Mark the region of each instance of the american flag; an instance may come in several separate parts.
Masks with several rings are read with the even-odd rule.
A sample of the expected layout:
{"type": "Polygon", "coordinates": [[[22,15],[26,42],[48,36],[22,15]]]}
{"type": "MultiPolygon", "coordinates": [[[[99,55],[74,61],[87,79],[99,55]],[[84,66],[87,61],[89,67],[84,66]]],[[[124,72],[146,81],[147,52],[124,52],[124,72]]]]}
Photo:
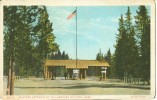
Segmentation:
{"type": "Polygon", "coordinates": [[[76,9],[74,12],[70,14],[67,18],[67,20],[71,19],[72,17],[76,15],[76,9]]]}

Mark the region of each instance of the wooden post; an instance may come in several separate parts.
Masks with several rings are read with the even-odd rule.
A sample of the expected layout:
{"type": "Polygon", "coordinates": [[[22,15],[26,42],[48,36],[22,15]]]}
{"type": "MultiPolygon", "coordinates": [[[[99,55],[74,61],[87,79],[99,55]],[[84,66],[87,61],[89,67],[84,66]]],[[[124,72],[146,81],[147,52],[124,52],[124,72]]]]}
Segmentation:
{"type": "Polygon", "coordinates": [[[53,67],[51,67],[51,78],[53,81],[53,67]]]}
{"type": "Polygon", "coordinates": [[[46,65],[45,67],[45,80],[46,78],[46,65]]]}
{"type": "Polygon", "coordinates": [[[52,79],[52,67],[50,65],[50,79],[52,79]]]}
{"type": "Polygon", "coordinates": [[[71,79],[71,69],[69,67],[69,79],[71,79]]]}
{"type": "Polygon", "coordinates": [[[49,67],[49,72],[48,70],[49,74],[49,79],[51,79],[51,67],[49,67]]]}
{"type": "Polygon", "coordinates": [[[44,67],[44,80],[45,78],[45,65],[44,67]]]}
{"type": "Polygon", "coordinates": [[[68,73],[68,79],[70,79],[70,69],[69,68],[67,69],[68,73]]]}
{"type": "Polygon", "coordinates": [[[84,79],[86,79],[86,69],[84,69],[84,79]]]}
{"type": "Polygon", "coordinates": [[[81,77],[82,72],[81,74],[81,69],[79,69],[79,78],[81,81],[82,75],[81,77]]]}
{"type": "Polygon", "coordinates": [[[92,67],[93,69],[92,65],[91,67],[90,74],[91,72],[90,76],[92,76],[93,72],[93,71],[92,67]]]}
{"type": "Polygon", "coordinates": [[[45,70],[44,77],[46,80],[46,65],[45,68],[44,67],[45,70]]]}
{"type": "Polygon", "coordinates": [[[66,81],[67,76],[66,69],[64,66],[64,75],[66,81]]]}
{"type": "Polygon", "coordinates": [[[67,67],[67,79],[69,79],[69,71],[67,67]]]}
{"type": "Polygon", "coordinates": [[[49,67],[48,66],[48,71],[47,76],[49,77],[47,77],[49,80],[50,76],[49,71],[49,67]]]}
{"type": "Polygon", "coordinates": [[[50,79],[50,69],[49,71],[50,68],[48,66],[48,79],[50,79]]]}
{"type": "Polygon", "coordinates": [[[46,80],[47,78],[47,69],[48,67],[46,65],[46,80]]]}

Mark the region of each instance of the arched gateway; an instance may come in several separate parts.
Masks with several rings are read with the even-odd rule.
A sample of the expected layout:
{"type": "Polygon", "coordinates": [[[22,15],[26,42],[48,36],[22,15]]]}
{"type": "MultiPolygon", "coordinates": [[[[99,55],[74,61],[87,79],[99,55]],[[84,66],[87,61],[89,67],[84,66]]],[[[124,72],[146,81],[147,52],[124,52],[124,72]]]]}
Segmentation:
{"type": "Polygon", "coordinates": [[[74,72],[78,70],[79,78],[82,79],[82,78],[85,79],[86,77],[87,71],[91,73],[94,71],[95,71],[97,70],[92,70],[91,72],[90,68],[97,68],[101,69],[98,71],[102,73],[102,76],[105,80],[106,76],[106,70],[108,66],[109,68],[109,66],[108,62],[104,61],[90,60],[76,60],[78,61],[74,60],[46,60],[44,67],[44,75],[45,79],[53,79],[53,78],[55,74],[55,68],[58,67],[64,67],[67,71],[67,75],[68,73],[69,78],[72,78],[74,72]]]}

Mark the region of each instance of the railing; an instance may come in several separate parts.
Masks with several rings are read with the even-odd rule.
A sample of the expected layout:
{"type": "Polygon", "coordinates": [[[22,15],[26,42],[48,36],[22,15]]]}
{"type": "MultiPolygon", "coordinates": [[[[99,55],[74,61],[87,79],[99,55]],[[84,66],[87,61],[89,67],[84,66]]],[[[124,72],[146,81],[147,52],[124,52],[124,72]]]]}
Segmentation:
{"type": "MultiPolygon", "coordinates": [[[[37,77],[33,76],[25,77],[18,76],[16,76],[15,75],[14,80],[25,79],[33,79],[37,77]]],[[[5,82],[8,78],[8,76],[3,76],[3,80],[5,80],[5,82]]]]}
{"type": "Polygon", "coordinates": [[[136,78],[128,77],[124,77],[124,82],[127,83],[140,84],[145,84],[145,82],[143,78],[136,78]]]}

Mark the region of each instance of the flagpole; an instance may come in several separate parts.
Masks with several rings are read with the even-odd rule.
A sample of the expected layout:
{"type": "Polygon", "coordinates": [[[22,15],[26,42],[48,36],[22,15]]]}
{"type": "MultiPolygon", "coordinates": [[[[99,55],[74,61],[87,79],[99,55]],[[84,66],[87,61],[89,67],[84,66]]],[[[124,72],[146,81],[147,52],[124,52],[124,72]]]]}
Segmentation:
{"type": "Polygon", "coordinates": [[[77,56],[77,5],[76,8],[76,70],[77,68],[77,59],[78,61],[77,56]]]}

